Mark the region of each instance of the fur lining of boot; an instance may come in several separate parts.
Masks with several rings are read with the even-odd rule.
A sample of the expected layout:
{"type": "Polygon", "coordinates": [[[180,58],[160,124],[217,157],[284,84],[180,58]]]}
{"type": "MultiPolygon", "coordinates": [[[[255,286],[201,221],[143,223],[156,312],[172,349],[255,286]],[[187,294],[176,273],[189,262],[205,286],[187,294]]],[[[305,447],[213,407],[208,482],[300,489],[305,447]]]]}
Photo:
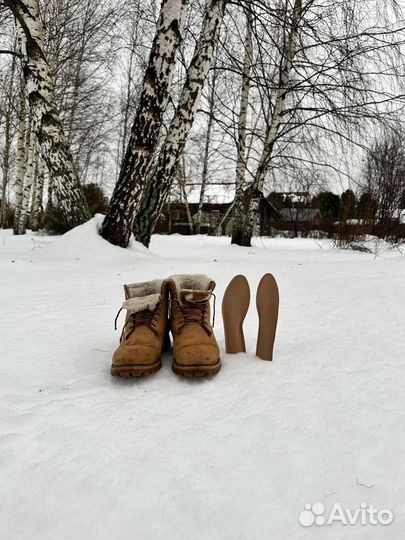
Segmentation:
{"type": "Polygon", "coordinates": [[[177,274],[169,277],[173,282],[178,293],[182,292],[185,293],[184,298],[189,301],[206,299],[210,299],[212,288],[209,287],[213,281],[211,278],[206,275],[200,274],[177,274]]]}
{"type": "Polygon", "coordinates": [[[134,313],[146,310],[150,310],[151,311],[155,309],[161,298],[161,293],[153,294],[141,297],[135,298],[129,298],[122,304],[122,308],[126,309],[134,313]]]}
{"type": "Polygon", "coordinates": [[[122,308],[126,309],[134,313],[145,310],[154,310],[161,299],[161,289],[162,291],[163,280],[151,280],[153,281],[130,284],[125,286],[129,296],[122,305],[122,308]]]}

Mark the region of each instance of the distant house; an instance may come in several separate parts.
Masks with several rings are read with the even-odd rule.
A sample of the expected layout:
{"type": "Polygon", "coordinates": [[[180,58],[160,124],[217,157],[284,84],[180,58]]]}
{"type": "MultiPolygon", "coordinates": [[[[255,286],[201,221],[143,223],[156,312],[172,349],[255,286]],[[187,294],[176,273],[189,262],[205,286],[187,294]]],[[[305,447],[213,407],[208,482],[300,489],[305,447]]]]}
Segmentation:
{"type": "Polygon", "coordinates": [[[319,224],[321,220],[321,214],[320,209],[316,208],[281,208],[280,212],[282,219],[289,221],[301,223],[312,223],[319,224]]]}
{"type": "MultiPolygon", "coordinates": [[[[252,193],[252,185],[246,189],[244,208],[247,213],[252,195],[256,196],[259,200],[259,208],[258,219],[254,229],[254,236],[273,236],[279,233],[297,236],[310,234],[314,231],[322,231],[331,237],[341,233],[342,226],[348,227],[351,235],[368,234],[384,237],[386,230],[380,231],[378,220],[350,219],[344,223],[339,221],[332,223],[324,219],[319,208],[284,208],[277,210],[270,200],[260,192],[252,193]]],[[[198,203],[187,204],[180,201],[166,202],[163,207],[155,228],[155,233],[162,234],[180,234],[189,235],[194,233],[198,207],[198,203]]],[[[233,202],[226,203],[205,203],[203,207],[202,220],[200,230],[201,234],[216,235],[232,235],[232,214],[233,202]]],[[[399,210],[395,213],[391,236],[399,238],[405,238],[405,210],[399,210]]],[[[299,201],[295,204],[303,205],[304,201],[299,201]]]]}
{"type": "MultiPolygon", "coordinates": [[[[200,230],[201,234],[231,234],[232,226],[232,212],[233,202],[229,203],[205,203],[203,206],[203,212],[200,230]]],[[[171,234],[175,233],[186,234],[191,234],[190,220],[188,216],[187,205],[183,202],[168,202],[164,206],[155,228],[155,233],[166,234],[171,234]]],[[[255,234],[267,235],[271,233],[271,222],[279,216],[278,212],[266,198],[263,193],[258,191],[254,194],[259,198],[259,218],[255,228],[255,234]]],[[[188,207],[191,217],[192,225],[194,226],[198,210],[198,203],[190,203],[188,207]]],[[[247,213],[252,193],[252,185],[245,190],[245,210],[247,213]]]]}
{"type": "MultiPolygon", "coordinates": [[[[259,205],[258,220],[254,227],[254,235],[271,236],[276,230],[293,231],[298,235],[298,231],[309,231],[318,228],[322,218],[320,208],[284,208],[277,210],[270,200],[262,192],[255,190],[251,184],[244,192],[244,211],[248,212],[250,200],[254,197],[259,199],[259,205]]],[[[191,203],[187,205],[183,202],[176,201],[165,203],[155,229],[155,233],[166,234],[193,234],[198,210],[198,203],[191,203]]],[[[232,214],[233,202],[228,203],[204,203],[200,230],[201,234],[213,235],[220,234],[232,235],[232,214]]]]}
{"type": "MultiPolygon", "coordinates": [[[[155,232],[161,234],[191,234],[194,226],[198,210],[198,203],[190,203],[188,207],[191,218],[191,225],[187,209],[187,205],[183,202],[169,202],[164,205],[155,228],[155,232]]],[[[216,230],[221,219],[224,215],[230,204],[214,203],[206,203],[203,207],[202,221],[200,230],[201,234],[216,234],[216,230]]]]}

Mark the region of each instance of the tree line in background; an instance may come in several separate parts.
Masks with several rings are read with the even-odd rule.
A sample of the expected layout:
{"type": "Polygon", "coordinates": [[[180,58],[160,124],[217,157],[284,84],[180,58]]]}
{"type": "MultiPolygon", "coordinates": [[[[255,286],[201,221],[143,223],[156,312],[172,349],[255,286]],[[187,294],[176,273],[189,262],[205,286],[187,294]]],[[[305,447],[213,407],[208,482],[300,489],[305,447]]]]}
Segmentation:
{"type": "Polygon", "coordinates": [[[204,205],[215,191],[233,190],[232,243],[249,246],[257,220],[260,193],[269,193],[273,206],[280,204],[280,191],[305,191],[313,196],[311,203],[335,220],[377,219],[389,238],[389,224],[404,205],[405,151],[402,133],[405,22],[397,4],[370,0],[276,0],[272,1],[178,0],[119,2],[88,0],[3,0],[0,4],[0,140],[1,163],[0,226],[13,227],[15,234],[25,234],[25,228],[64,231],[86,221],[94,212],[106,213],[100,233],[110,242],[126,248],[132,233],[147,247],[166,199],[198,197],[198,211],[191,226],[199,233],[204,205]],[[347,188],[342,195],[335,194],[338,183],[347,188]],[[249,185],[251,196],[246,207],[246,190],[249,185]],[[103,194],[112,191],[110,200],[103,194]]]}

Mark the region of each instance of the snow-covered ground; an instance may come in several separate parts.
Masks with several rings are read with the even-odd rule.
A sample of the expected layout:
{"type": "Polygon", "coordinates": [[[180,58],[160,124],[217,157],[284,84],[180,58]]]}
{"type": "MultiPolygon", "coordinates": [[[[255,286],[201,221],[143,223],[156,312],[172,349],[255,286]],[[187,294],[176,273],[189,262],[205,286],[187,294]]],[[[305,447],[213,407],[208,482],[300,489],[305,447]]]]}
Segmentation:
{"type": "Polygon", "coordinates": [[[154,236],[150,252],[135,243],[127,251],[110,245],[97,236],[95,219],[62,237],[31,236],[13,237],[10,231],[0,231],[1,364],[0,451],[0,539],[11,540],[271,540],[359,540],[403,540],[405,523],[404,460],[404,327],[404,257],[396,250],[378,257],[365,253],[335,250],[326,241],[274,239],[257,240],[254,248],[230,247],[228,238],[154,236]],[[110,359],[120,332],[113,333],[113,320],[122,300],[122,284],[181,273],[209,273],[217,282],[216,336],[223,351],[224,343],[220,305],[225,286],[236,273],[245,273],[251,284],[252,300],[245,326],[248,353],[233,356],[222,353],[223,368],[215,378],[201,380],[182,379],[172,374],[170,354],[165,356],[163,369],[148,378],[131,380],[110,377],[110,359]],[[265,362],[254,356],[257,325],[254,297],[261,275],[272,271],[279,283],[281,302],[274,363],[265,362]],[[302,526],[297,519],[307,503],[323,502],[326,519],[335,502],[354,512],[363,503],[394,512],[392,524],[322,525],[302,526]]]}

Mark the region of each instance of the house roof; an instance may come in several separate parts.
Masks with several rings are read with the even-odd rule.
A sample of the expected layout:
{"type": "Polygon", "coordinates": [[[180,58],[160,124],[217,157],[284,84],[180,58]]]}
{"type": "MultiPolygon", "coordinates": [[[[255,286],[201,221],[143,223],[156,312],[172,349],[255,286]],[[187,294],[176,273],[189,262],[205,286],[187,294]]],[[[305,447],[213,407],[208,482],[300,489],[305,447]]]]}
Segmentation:
{"type": "MultiPolygon", "coordinates": [[[[235,193],[235,189],[234,185],[213,185],[207,184],[205,188],[205,193],[204,195],[205,203],[222,204],[230,204],[234,201],[235,193]]],[[[188,194],[187,198],[190,205],[193,204],[198,204],[200,196],[200,189],[192,189],[188,194]]],[[[251,191],[254,187],[254,183],[251,183],[244,188],[244,193],[251,191]]],[[[272,206],[265,196],[262,191],[257,191],[260,197],[272,206]]],[[[177,200],[171,202],[181,202],[177,200]]]]}

